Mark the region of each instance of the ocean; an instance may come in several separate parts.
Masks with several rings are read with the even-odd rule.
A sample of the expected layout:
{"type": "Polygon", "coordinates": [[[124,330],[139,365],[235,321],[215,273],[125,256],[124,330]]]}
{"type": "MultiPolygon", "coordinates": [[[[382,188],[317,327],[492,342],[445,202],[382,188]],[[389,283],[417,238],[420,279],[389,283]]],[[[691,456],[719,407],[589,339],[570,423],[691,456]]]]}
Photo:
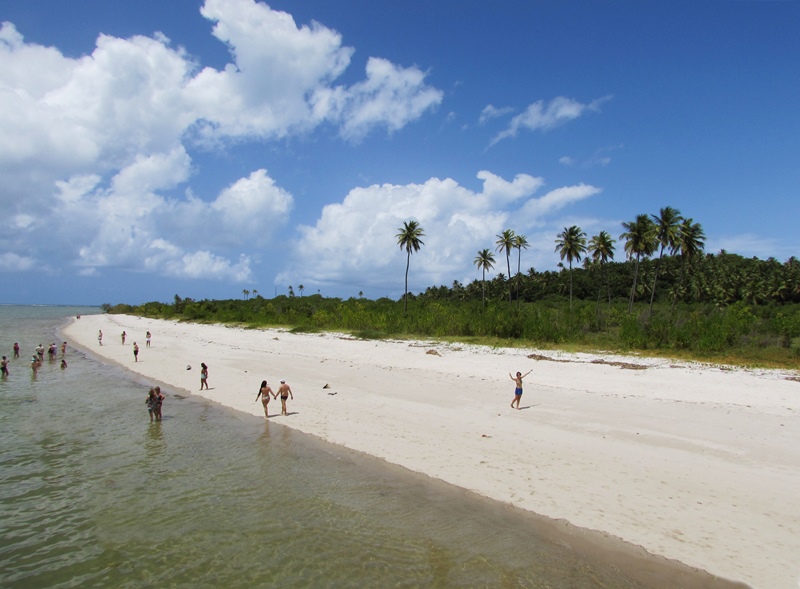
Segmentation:
{"type": "MultiPolygon", "coordinates": [[[[538,532],[534,516],[320,440],[255,416],[241,414],[165,386],[164,421],[150,424],[144,399],[151,383],[119,367],[106,365],[69,346],[66,352],[67,368],[62,370],[59,329],[67,317],[101,312],[99,308],[0,306],[0,349],[11,359],[13,342],[21,344],[20,358],[11,360],[9,376],[0,383],[0,588],[241,588],[270,587],[293,588],[432,587],[643,588],[615,563],[605,563],[538,532]],[[34,378],[28,362],[37,344],[59,343],[58,361],[45,361],[34,378]]],[[[666,576],[662,587],[674,586],[666,576]]]]}

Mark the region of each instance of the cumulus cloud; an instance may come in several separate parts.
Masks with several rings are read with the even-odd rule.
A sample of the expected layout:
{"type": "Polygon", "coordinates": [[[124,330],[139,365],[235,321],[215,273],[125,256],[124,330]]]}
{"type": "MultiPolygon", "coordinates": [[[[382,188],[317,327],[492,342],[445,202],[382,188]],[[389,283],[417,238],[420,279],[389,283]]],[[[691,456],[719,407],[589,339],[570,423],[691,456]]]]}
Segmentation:
{"type": "Polygon", "coordinates": [[[597,112],[603,103],[610,100],[609,96],[597,99],[587,104],[565,97],[561,96],[553,99],[547,104],[543,101],[533,103],[522,113],[512,118],[508,127],[499,133],[491,140],[490,146],[508,137],[515,137],[521,129],[532,131],[540,130],[546,131],[578,118],[588,112],[597,112]]]}
{"type": "MultiPolygon", "coordinates": [[[[484,248],[494,249],[497,234],[508,228],[523,234],[548,221],[548,216],[571,203],[598,193],[600,189],[586,185],[560,187],[536,198],[535,194],[544,184],[543,179],[520,173],[510,182],[488,171],[480,171],[477,177],[483,181],[482,191],[476,192],[460,185],[455,180],[432,178],[421,184],[396,185],[386,184],[353,189],[338,203],[326,206],[314,226],[302,226],[289,266],[276,280],[281,283],[303,282],[307,284],[332,285],[348,284],[396,291],[398,276],[405,269],[405,253],[400,250],[395,237],[404,221],[415,218],[425,230],[424,247],[413,256],[414,273],[408,280],[417,285],[448,283],[455,277],[473,277],[472,262],[477,251],[484,248]]],[[[552,244],[547,244],[546,253],[552,253],[552,244]]]]}
{"type": "Polygon", "coordinates": [[[5,214],[0,219],[1,270],[56,269],[77,265],[81,275],[94,275],[106,268],[122,268],[179,277],[245,280],[251,276],[251,259],[245,252],[270,242],[271,234],[263,226],[284,226],[291,212],[294,198],[262,169],[235,180],[218,194],[197,196],[190,184],[195,173],[191,150],[250,140],[274,140],[312,131],[323,124],[334,126],[345,140],[358,141],[377,128],[394,133],[439,104],[443,93],[426,83],[426,72],[373,56],[367,62],[363,79],[347,85],[337,82],[348,67],[354,50],[343,45],[341,34],[316,22],[299,26],[290,15],[253,0],[205,0],[200,14],[213,23],[212,35],[229,49],[231,62],[221,69],[206,67],[161,33],[123,39],[100,33],[92,53],[75,58],[64,56],[57,48],[28,43],[12,23],[1,23],[0,32],[0,202],[5,214]]]}

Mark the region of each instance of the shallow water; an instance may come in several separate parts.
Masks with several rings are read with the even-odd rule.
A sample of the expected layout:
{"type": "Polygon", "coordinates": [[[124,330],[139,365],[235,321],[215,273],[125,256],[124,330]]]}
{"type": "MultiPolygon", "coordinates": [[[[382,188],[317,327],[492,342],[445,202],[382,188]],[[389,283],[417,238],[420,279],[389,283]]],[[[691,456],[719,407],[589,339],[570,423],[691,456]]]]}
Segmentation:
{"type": "Polygon", "coordinates": [[[34,379],[27,363],[35,344],[56,341],[61,318],[98,309],[0,306],[0,347],[8,357],[14,340],[22,345],[21,359],[12,362],[10,377],[0,383],[0,586],[5,588],[138,587],[246,588],[259,587],[472,587],[641,588],[615,567],[598,563],[536,533],[528,515],[371,458],[330,445],[260,418],[236,413],[165,387],[164,422],[149,424],[144,398],[150,384],[119,368],[102,364],[68,347],[66,371],[47,361],[34,379]]]}

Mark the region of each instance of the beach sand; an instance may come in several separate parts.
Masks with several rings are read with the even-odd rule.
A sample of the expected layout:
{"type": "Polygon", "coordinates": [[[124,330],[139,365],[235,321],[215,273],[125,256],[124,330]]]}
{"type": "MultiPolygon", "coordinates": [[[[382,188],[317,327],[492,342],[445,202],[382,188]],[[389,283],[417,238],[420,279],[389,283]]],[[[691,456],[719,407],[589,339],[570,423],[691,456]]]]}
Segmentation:
{"type": "Polygon", "coordinates": [[[800,384],[797,372],[741,369],[650,359],[422,342],[358,340],[337,334],[292,334],[284,330],[255,330],[154,320],[122,315],[92,315],[74,321],[62,330],[67,339],[102,358],[119,364],[146,377],[188,391],[240,411],[263,416],[262,404],[253,402],[263,378],[276,390],[281,378],[291,385],[295,398],[288,403],[289,416],[280,416],[280,400],[270,402],[270,419],[345,447],[366,453],[510,505],[623,540],[653,553],[761,589],[787,589],[800,587],[800,384]],[[509,407],[515,386],[507,373],[529,370],[519,411],[509,407]],[[209,365],[208,390],[200,391],[200,362],[209,365]],[[134,363],[132,342],[140,344],[139,363],[134,363]],[[152,331],[152,348],[145,347],[145,331],[152,331]],[[119,340],[123,329],[129,334],[124,347],[119,340]],[[104,332],[103,346],[97,344],[98,329],[104,332]]]}

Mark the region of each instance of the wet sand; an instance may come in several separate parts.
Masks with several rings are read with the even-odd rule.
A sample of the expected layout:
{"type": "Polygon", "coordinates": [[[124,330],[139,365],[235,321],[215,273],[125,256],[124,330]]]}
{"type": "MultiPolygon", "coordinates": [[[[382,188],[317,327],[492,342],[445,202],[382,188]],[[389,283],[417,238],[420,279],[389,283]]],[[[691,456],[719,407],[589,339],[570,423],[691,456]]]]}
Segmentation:
{"type": "MultiPolygon", "coordinates": [[[[63,329],[66,337],[93,353],[154,380],[187,390],[237,410],[263,416],[262,404],[253,402],[263,378],[276,390],[280,379],[287,379],[296,397],[288,403],[289,416],[280,416],[280,400],[271,402],[269,419],[512,506],[551,518],[554,535],[563,524],[566,541],[603,555],[636,560],[632,570],[662,579],[664,572],[648,573],[648,553],[763,589],[797,588],[800,568],[794,561],[800,552],[800,383],[796,372],[734,369],[661,360],[400,341],[364,341],[334,334],[291,334],[283,330],[254,330],[153,320],[121,315],[86,316],[63,329]],[[508,372],[528,372],[519,411],[509,407],[515,389],[508,372]],[[200,392],[200,361],[209,365],[209,390],[200,392]],[[140,344],[139,362],[134,362],[132,342],[140,344]],[[144,345],[147,330],[153,332],[152,348],[144,345]],[[104,346],[97,345],[97,329],[104,330],[104,346]],[[124,347],[118,335],[124,330],[129,334],[124,347]],[[578,534],[572,525],[595,532],[578,534]]],[[[684,587],[724,586],[675,564],[675,579],[684,587]]]]}

